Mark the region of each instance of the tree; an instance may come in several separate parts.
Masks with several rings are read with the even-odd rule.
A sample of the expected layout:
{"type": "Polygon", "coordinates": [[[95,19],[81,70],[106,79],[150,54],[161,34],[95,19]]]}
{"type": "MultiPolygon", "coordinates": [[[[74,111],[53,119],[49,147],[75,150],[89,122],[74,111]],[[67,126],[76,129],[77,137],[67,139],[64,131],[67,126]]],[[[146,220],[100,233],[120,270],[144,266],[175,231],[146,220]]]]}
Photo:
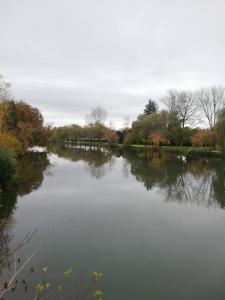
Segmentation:
{"type": "Polygon", "coordinates": [[[200,129],[202,130],[198,130],[191,138],[191,142],[192,146],[201,146],[199,147],[208,146],[215,146],[216,142],[215,143],[216,139],[214,132],[208,129],[200,129]]]}
{"type": "Polygon", "coordinates": [[[16,134],[17,122],[17,118],[16,105],[14,101],[12,100],[6,100],[0,103],[1,119],[1,132],[8,132],[16,134]]]}
{"type": "Polygon", "coordinates": [[[166,135],[167,139],[168,140],[170,145],[180,145],[182,142],[182,132],[181,123],[177,116],[177,114],[173,112],[169,112],[171,113],[168,113],[168,123],[166,135]]]}
{"type": "Polygon", "coordinates": [[[157,147],[158,147],[163,144],[165,144],[163,145],[167,144],[167,140],[165,134],[161,133],[163,132],[157,131],[155,131],[149,135],[149,138],[153,145],[157,147]]]}
{"type": "Polygon", "coordinates": [[[139,116],[139,117],[134,123],[133,121],[132,128],[133,134],[134,134],[138,135],[140,139],[144,140],[145,148],[146,148],[148,141],[149,136],[154,132],[157,131],[163,133],[165,133],[167,126],[167,114],[164,110],[160,113],[153,113],[149,115],[145,116],[139,116]]]}
{"type": "Polygon", "coordinates": [[[105,137],[108,142],[111,143],[116,143],[118,141],[119,137],[117,134],[115,130],[108,128],[107,128],[105,133],[105,137]]]}
{"type": "Polygon", "coordinates": [[[43,141],[45,130],[43,124],[43,117],[39,110],[35,108],[24,102],[21,101],[16,103],[17,119],[18,119],[17,128],[17,136],[20,141],[25,149],[36,145],[43,145],[43,141]]]}
{"type": "Polygon", "coordinates": [[[200,89],[197,93],[197,98],[200,104],[201,109],[206,119],[211,130],[214,128],[219,117],[221,110],[224,108],[225,104],[225,90],[223,87],[219,86],[210,86],[212,87],[204,88],[200,89]]]}
{"type": "Polygon", "coordinates": [[[90,113],[86,115],[86,119],[88,124],[94,124],[92,123],[96,124],[94,123],[104,124],[106,121],[108,114],[105,109],[102,108],[102,107],[99,107],[92,109],[90,113]]]}
{"type": "Polygon", "coordinates": [[[5,106],[5,102],[11,99],[11,92],[10,90],[11,84],[5,80],[3,76],[0,73],[0,134],[3,130],[3,120],[5,111],[4,110],[5,106]]]}
{"type": "Polygon", "coordinates": [[[220,147],[222,152],[225,154],[225,110],[223,110],[220,114],[217,122],[215,128],[215,130],[217,138],[217,142],[219,146],[220,147]]]}
{"type": "Polygon", "coordinates": [[[10,90],[11,84],[5,80],[5,79],[0,73],[0,102],[5,101],[11,99],[11,92],[10,90]]]}
{"type": "Polygon", "coordinates": [[[22,154],[23,150],[22,144],[21,143],[15,136],[8,133],[0,133],[0,149],[2,149],[6,150],[10,152],[14,155],[17,156],[22,154]]]}
{"type": "Polygon", "coordinates": [[[183,128],[187,126],[187,125],[191,126],[195,126],[196,124],[196,115],[198,111],[199,107],[198,107],[195,95],[191,91],[187,91],[169,90],[167,93],[167,95],[163,97],[162,101],[166,106],[169,112],[172,113],[176,114],[181,123],[181,124],[183,128]]]}
{"type": "Polygon", "coordinates": [[[153,113],[157,113],[158,109],[158,104],[154,101],[150,99],[146,105],[144,111],[144,115],[149,115],[153,113]]]}

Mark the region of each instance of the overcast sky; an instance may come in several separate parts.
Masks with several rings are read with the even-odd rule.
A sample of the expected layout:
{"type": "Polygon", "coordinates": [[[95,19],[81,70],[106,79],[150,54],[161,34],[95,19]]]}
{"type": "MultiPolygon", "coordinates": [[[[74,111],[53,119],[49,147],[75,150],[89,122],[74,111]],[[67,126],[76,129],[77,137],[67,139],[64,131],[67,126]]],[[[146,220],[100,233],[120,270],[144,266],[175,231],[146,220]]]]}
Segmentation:
{"type": "Polygon", "coordinates": [[[12,84],[15,98],[24,100],[41,109],[46,121],[56,125],[72,123],[81,123],[86,113],[96,106],[102,106],[108,111],[115,127],[122,125],[124,117],[129,116],[132,120],[142,111],[149,98],[158,99],[170,88],[183,88],[194,89],[205,85],[220,84],[225,85],[225,0],[0,0],[0,71],[12,84]]]}

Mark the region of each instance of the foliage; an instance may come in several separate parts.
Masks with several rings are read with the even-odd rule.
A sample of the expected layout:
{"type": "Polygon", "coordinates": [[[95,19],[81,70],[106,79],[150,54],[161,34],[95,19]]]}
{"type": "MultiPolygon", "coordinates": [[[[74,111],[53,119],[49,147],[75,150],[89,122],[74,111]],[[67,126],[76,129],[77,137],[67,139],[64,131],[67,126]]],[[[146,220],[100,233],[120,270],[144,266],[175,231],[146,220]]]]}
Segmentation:
{"type": "Polygon", "coordinates": [[[17,120],[16,105],[14,101],[12,100],[5,100],[0,103],[0,115],[1,113],[0,126],[1,132],[9,132],[13,134],[16,134],[17,120]]]}
{"type": "Polygon", "coordinates": [[[197,146],[215,146],[216,137],[214,132],[209,129],[203,129],[196,131],[196,132],[191,138],[191,142],[192,146],[196,147],[197,146]]]}
{"type": "Polygon", "coordinates": [[[25,149],[29,147],[31,147],[35,145],[38,145],[42,146],[45,141],[45,132],[43,124],[43,118],[39,110],[38,109],[33,107],[26,103],[21,101],[21,102],[16,103],[17,117],[18,121],[17,126],[17,135],[19,139],[22,143],[25,149]]]}
{"type": "Polygon", "coordinates": [[[12,152],[15,156],[22,154],[23,150],[23,148],[21,142],[14,136],[8,133],[0,133],[0,148],[5,149],[12,152]]]}
{"type": "Polygon", "coordinates": [[[51,136],[53,141],[68,140],[74,141],[79,140],[88,141],[92,142],[93,141],[107,141],[111,143],[115,143],[118,141],[119,137],[116,131],[112,129],[107,127],[103,124],[99,122],[94,122],[96,123],[91,123],[83,127],[80,126],[76,124],[56,128],[56,127],[52,129],[52,133],[51,136]]]}
{"type": "Polygon", "coordinates": [[[179,144],[177,145],[186,146],[191,146],[191,138],[193,134],[195,131],[195,130],[188,127],[183,127],[185,128],[181,128],[181,139],[179,144]]]}
{"type": "Polygon", "coordinates": [[[119,137],[117,134],[115,130],[111,129],[107,129],[105,133],[105,136],[106,140],[110,142],[111,143],[116,143],[118,141],[119,137]]]}
{"type": "MultiPolygon", "coordinates": [[[[17,138],[21,144],[24,150],[35,145],[41,146],[45,145],[49,137],[49,128],[45,128],[43,124],[43,117],[39,110],[26,103],[22,101],[17,101],[13,100],[10,89],[11,85],[5,81],[4,77],[0,75],[0,134],[7,134],[13,136],[17,138]]],[[[18,143],[16,148],[19,148],[18,143]]],[[[6,139],[4,135],[4,140],[6,139]]],[[[7,145],[11,143],[6,143],[7,145]]]]}
{"type": "Polygon", "coordinates": [[[131,130],[129,128],[125,127],[126,128],[123,128],[119,130],[116,131],[116,133],[118,137],[118,142],[119,144],[123,144],[125,140],[127,135],[128,135],[131,130]]]}
{"type": "Polygon", "coordinates": [[[1,113],[0,123],[1,133],[6,133],[15,136],[20,142],[25,151],[28,147],[36,146],[41,146],[45,145],[49,137],[49,128],[44,127],[43,122],[43,117],[38,109],[22,101],[18,102],[11,100],[9,101],[3,101],[0,105],[0,115],[1,113]]]}
{"type": "MultiPolygon", "coordinates": [[[[162,111],[158,113],[153,113],[149,115],[145,116],[139,116],[137,120],[132,124],[132,133],[130,136],[132,141],[132,137],[139,137],[139,139],[143,141],[145,145],[146,146],[149,140],[153,137],[154,137],[156,142],[156,137],[157,137],[161,139],[160,143],[165,143],[166,145],[168,140],[167,135],[168,131],[168,127],[171,122],[171,116],[168,112],[164,111],[162,111]]],[[[125,141],[129,143],[129,140],[125,141]]]]}
{"type": "Polygon", "coordinates": [[[225,153],[225,110],[223,110],[220,114],[219,119],[216,124],[215,129],[216,134],[217,138],[217,142],[219,146],[220,147],[222,152],[225,153]]]}
{"type": "Polygon", "coordinates": [[[149,135],[151,135],[155,130],[160,131],[164,129],[164,126],[166,121],[161,113],[160,114],[152,113],[152,114],[145,116],[139,116],[139,117],[132,125],[132,129],[135,133],[136,132],[140,139],[144,141],[146,147],[148,141],[149,135]]]}
{"type": "Polygon", "coordinates": [[[149,135],[149,138],[152,144],[157,147],[161,145],[165,145],[167,144],[167,140],[165,135],[161,132],[157,131],[155,131],[149,135]]]}
{"type": "Polygon", "coordinates": [[[181,123],[176,114],[177,113],[171,112],[169,113],[168,114],[168,122],[166,136],[168,141],[170,145],[180,145],[182,141],[182,132],[181,123]]]}
{"type": "Polygon", "coordinates": [[[150,99],[146,105],[144,111],[144,115],[149,115],[153,113],[156,113],[158,110],[158,104],[154,101],[150,99]]]}
{"type": "MultiPolygon", "coordinates": [[[[73,280],[71,277],[72,272],[72,268],[69,268],[64,270],[63,274],[66,280],[70,280],[72,285],[71,298],[74,298],[78,300],[83,300],[91,298],[89,297],[91,296],[97,299],[101,299],[104,293],[101,290],[97,289],[95,290],[94,288],[97,282],[103,277],[103,273],[96,272],[92,272],[90,281],[86,285],[83,281],[82,274],[80,274],[78,278],[75,280],[75,284],[73,286],[73,280]]],[[[43,300],[47,298],[47,293],[49,289],[52,289],[62,293],[65,291],[69,292],[67,286],[69,285],[66,285],[65,289],[63,285],[56,285],[52,283],[47,282],[46,278],[46,274],[44,274],[44,278],[44,280],[36,284],[36,292],[35,299],[43,299],[43,300]]],[[[43,270],[44,273],[48,272],[48,267],[44,265],[43,270]]]]}
{"type": "Polygon", "coordinates": [[[3,150],[0,149],[0,185],[3,185],[9,181],[15,171],[15,163],[14,159],[12,155],[9,151],[3,150]]]}

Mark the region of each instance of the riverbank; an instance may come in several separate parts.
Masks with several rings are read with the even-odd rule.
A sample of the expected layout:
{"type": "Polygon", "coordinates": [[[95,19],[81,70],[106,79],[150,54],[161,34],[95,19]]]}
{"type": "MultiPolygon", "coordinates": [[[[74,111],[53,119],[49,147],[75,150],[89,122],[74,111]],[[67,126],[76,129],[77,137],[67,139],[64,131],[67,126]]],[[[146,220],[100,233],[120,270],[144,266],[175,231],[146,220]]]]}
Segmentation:
{"type": "Polygon", "coordinates": [[[187,156],[194,156],[215,157],[224,157],[220,151],[211,147],[200,147],[172,146],[166,146],[154,147],[150,145],[146,146],[141,144],[135,144],[127,146],[123,144],[110,143],[106,142],[99,142],[95,141],[95,142],[84,141],[80,142],[70,141],[57,141],[57,143],[63,144],[67,144],[81,146],[88,146],[107,147],[119,149],[125,149],[135,151],[157,152],[160,153],[170,153],[179,154],[187,156]]]}
{"type": "MultiPolygon", "coordinates": [[[[217,157],[222,157],[222,155],[220,151],[213,149],[209,147],[195,147],[175,146],[166,146],[156,147],[148,146],[146,149],[144,145],[132,145],[128,147],[129,148],[132,149],[136,149],[136,150],[140,149],[144,151],[154,151],[162,153],[170,153],[179,154],[187,156],[198,156],[217,157]]],[[[127,148],[124,145],[123,148],[127,148]]]]}

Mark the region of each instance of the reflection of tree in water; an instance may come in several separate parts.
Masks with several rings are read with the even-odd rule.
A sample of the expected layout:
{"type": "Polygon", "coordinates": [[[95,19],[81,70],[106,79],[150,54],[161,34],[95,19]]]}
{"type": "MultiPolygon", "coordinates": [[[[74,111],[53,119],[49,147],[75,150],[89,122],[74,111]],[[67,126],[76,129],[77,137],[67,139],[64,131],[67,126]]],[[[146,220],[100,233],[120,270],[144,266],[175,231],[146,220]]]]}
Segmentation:
{"type": "Polygon", "coordinates": [[[13,218],[13,211],[15,208],[18,196],[23,196],[39,188],[43,182],[44,176],[44,172],[50,164],[46,152],[30,152],[23,156],[22,158],[18,160],[16,168],[16,173],[13,179],[4,188],[2,192],[0,192],[0,257],[0,267],[6,266],[8,264],[9,242],[11,237],[10,234],[10,229],[14,221],[13,218]]]}
{"type": "Polygon", "coordinates": [[[125,152],[124,155],[131,165],[131,173],[135,176],[137,180],[143,182],[147,190],[151,189],[155,187],[166,192],[166,200],[171,201],[177,201],[183,203],[206,207],[219,207],[223,208],[225,205],[225,161],[214,159],[197,158],[187,159],[186,160],[182,157],[171,155],[162,155],[154,154],[148,157],[143,153],[139,154],[130,152],[125,152]]]}
{"type": "Polygon", "coordinates": [[[213,195],[217,200],[220,204],[220,205],[223,209],[225,206],[225,163],[224,159],[223,161],[218,160],[215,165],[215,171],[212,178],[212,181],[213,195]]]}
{"type": "Polygon", "coordinates": [[[124,152],[124,156],[131,164],[131,173],[135,176],[138,181],[143,182],[147,190],[149,190],[153,188],[159,186],[161,187],[165,185],[172,185],[176,181],[178,174],[178,170],[182,169],[182,162],[179,158],[174,159],[174,157],[168,156],[162,155],[164,156],[155,155],[155,154],[149,157],[142,153],[138,154],[134,152],[124,152]]]}
{"type": "Polygon", "coordinates": [[[114,163],[115,159],[110,151],[96,147],[90,147],[88,146],[84,147],[80,147],[57,145],[51,145],[49,148],[50,151],[56,154],[60,157],[68,159],[71,161],[81,161],[85,162],[85,170],[89,173],[90,173],[92,177],[99,178],[105,176],[108,171],[110,171],[114,163]]]}

